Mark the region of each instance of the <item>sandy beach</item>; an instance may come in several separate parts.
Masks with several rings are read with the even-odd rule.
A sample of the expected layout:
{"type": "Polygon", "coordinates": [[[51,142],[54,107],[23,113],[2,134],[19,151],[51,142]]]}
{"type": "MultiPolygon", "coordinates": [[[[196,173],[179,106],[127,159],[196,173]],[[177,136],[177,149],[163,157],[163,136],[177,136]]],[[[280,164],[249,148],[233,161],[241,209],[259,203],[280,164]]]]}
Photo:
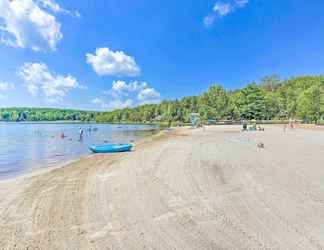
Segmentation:
{"type": "Polygon", "coordinates": [[[288,129],[286,134],[281,127],[267,126],[265,132],[242,132],[240,126],[209,126],[205,130],[184,128],[177,129],[154,136],[137,144],[133,152],[110,155],[94,155],[60,168],[44,170],[0,182],[0,249],[263,249],[324,249],[324,129],[288,129]],[[261,141],[266,146],[262,149],[256,146],[261,141]]]}

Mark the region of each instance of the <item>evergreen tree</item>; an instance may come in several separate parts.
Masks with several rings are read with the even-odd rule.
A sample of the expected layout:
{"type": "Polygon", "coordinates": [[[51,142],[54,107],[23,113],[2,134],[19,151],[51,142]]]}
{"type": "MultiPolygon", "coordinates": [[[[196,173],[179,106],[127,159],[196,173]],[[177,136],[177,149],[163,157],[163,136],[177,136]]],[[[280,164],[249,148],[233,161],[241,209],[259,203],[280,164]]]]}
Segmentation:
{"type": "Polygon", "coordinates": [[[241,118],[248,119],[264,119],[265,117],[266,105],[265,96],[262,90],[254,83],[250,84],[245,88],[240,91],[240,97],[238,101],[238,107],[241,117],[241,118]]]}

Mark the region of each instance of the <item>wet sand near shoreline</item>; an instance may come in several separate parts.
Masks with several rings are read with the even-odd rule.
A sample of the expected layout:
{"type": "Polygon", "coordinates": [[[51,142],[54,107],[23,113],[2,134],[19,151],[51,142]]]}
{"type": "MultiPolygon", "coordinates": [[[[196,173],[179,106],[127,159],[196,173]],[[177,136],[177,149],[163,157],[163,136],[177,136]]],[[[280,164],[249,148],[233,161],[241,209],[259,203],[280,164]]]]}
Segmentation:
{"type": "Polygon", "coordinates": [[[133,152],[109,155],[95,155],[56,169],[48,170],[0,182],[0,249],[262,249],[324,249],[324,133],[322,129],[287,129],[286,134],[281,127],[267,126],[265,132],[241,132],[241,126],[210,126],[203,129],[181,128],[155,136],[138,144],[133,152]],[[265,143],[263,149],[256,147],[259,142],[265,143]]]}

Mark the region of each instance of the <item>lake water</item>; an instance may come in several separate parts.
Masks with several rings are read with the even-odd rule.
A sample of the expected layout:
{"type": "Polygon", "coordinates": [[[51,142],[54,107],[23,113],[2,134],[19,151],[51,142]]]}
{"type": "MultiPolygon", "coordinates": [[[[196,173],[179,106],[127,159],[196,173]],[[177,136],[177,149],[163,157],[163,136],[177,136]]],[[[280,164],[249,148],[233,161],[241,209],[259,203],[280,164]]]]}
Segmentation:
{"type": "Polygon", "coordinates": [[[148,125],[123,125],[101,124],[71,124],[17,123],[0,123],[0,179],[13,176],[39,168],[58,165],[73,159],[90,154],[88,147],[93,144],[116,143],[130,143],[143,138],[156,132],[159,127],[148,125]],[[79,131],[80,126],[84,131],[83,140],[80,140],[79,131]],[[60,137],[63,130],[65,138],[60,137]]]}

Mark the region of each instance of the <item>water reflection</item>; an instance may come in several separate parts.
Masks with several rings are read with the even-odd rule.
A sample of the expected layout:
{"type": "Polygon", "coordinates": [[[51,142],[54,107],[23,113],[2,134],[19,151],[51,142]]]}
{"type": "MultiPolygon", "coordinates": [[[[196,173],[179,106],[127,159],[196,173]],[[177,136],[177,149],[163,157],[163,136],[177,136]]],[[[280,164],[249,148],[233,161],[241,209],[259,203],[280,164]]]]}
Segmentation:
{"type": "Polygon", "coordinates": [[[89,153],[88,147],[93,144],[112,143],[129,143],[154,133],[159,129],[155,126],[145,125],[121,125],[99,124],[44,124],[0,123],[0,178],[12,176],[37,168],[56,165],[89,153]],[[80,127],[84,131],[80,136],[80,127]]]}

